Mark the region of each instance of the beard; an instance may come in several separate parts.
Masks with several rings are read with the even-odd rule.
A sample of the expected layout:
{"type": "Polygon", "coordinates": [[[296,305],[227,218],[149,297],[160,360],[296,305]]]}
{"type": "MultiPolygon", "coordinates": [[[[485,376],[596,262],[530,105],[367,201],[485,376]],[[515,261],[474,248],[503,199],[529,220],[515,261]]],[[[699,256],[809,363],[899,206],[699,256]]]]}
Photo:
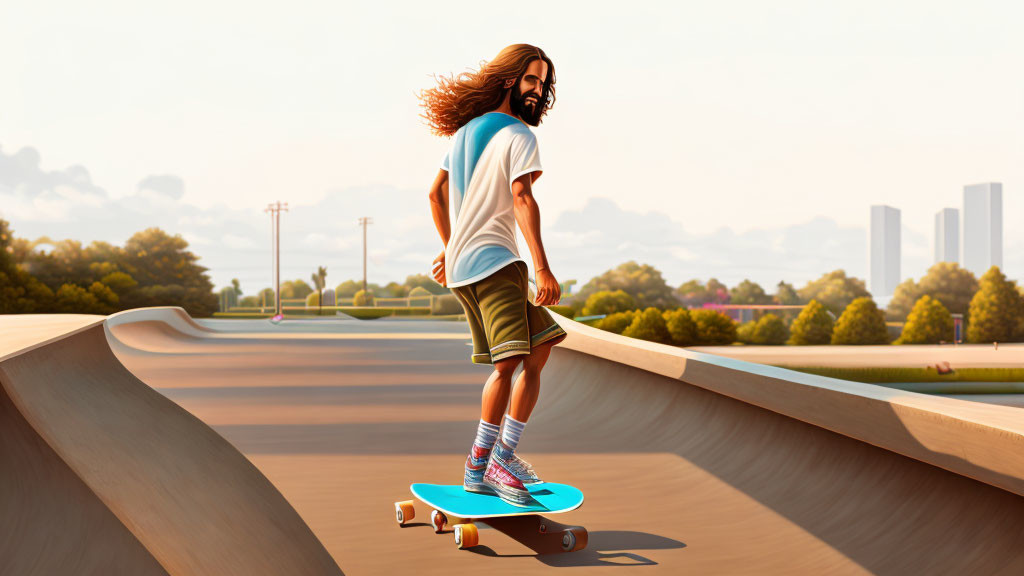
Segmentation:
{"type": "Polygon", "coordinates": [[[511,88],[510,101],[510,107],[513,113],[527,124],[533,126],[538,126],[544,110],[541,100],[535,93],[530,93],[525,96],[521,93],[517,82],[517,84],[511,88]]]}

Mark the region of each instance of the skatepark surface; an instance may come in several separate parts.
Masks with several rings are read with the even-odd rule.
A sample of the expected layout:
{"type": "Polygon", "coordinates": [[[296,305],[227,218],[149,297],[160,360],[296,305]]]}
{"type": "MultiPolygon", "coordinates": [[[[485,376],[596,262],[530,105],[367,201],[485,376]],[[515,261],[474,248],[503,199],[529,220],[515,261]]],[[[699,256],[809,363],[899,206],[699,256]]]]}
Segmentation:
{"type": "Polygon", "coordinates": [[[478,548],[457,551],[450,534],[434,535],[424,508],[408,528],[395,525],[392,502],[407,499],[412,482],[458,483],[479,416],[480,391],[491,367],[471,364],[466,325],[446,322],[317,320],[315,325],[232,325],[194,321],[178,308],[132,310],[111,316],[0,316],[0,496],[5,513],[0,521],[0,574],[317,574],[462,573],[515,574],[557,570],[718,574],[1024,574],[1024,429],[1019,408],[931,396],[803,374],[764,364],[782,364],[762,355],[758,363],[623,338],[555,316],[570,336],[553,350],[542,378],[541,396],[519,449],[545,479],[577,486],[587,495],[584,507],[553,519],[588,527],[588,549],[570,554],[539,555],[496,530],[482,529],[478,548]]]}

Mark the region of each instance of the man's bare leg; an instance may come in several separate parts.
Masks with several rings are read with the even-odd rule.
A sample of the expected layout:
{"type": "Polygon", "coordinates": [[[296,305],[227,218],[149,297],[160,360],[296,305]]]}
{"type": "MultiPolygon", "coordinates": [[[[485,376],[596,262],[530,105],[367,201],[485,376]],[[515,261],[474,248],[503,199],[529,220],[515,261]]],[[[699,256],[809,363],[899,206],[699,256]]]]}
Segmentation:
{"type": "Polygon", "coordinates": [[[526,424],[539,398],[541,373],[548,359],[552,347],[563,339],[559,338],[542,344],[532,348],[531,353],[524,359],[524,367],[511,390],[511,407],[508,415],[517,421],[526,424]]]}
{"type": "Polygon", "coordinates": [[[464,489],[471,492],[494,493],[494,489],[484,484],[484,476],[491,452],[500,432],[501,419],[508,403],[513,373],[522,359],[519,355],[495,362],[495,369],[485,384],[482,395],[481,421],[478,426],[477,435],[466,462],[464,489]]]}
{"type": "Polygon", "coordinates": [[[484,386],[482,397],[481,419],[486,422],[500,426],[502,417],[508,405],[513,374],[517,366],[522,360],[522,355],[518,355],[494,362],[495,369],[484,386]]]}

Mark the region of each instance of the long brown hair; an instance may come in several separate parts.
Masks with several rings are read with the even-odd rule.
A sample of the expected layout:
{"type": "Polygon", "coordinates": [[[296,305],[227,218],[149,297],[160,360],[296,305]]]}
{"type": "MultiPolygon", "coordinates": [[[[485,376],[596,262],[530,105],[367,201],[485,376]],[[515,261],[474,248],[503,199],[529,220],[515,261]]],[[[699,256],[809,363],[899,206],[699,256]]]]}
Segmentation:
{"type": "Polygon", "coordinates": [[[545,80],[540,105],[544,107],[541,113],[541,119],[553,105],[555,100],[555,70],[552,62],[540,48],[527,44],[514,44],[505,48],[490,62],[483,63],[478,71],[461,73],[457,76],[436,77],[438,87],[422,90],[419,95],[424,112],[421,116],[427,120],[432,133],[443,136],[451,136],[460,128],[474,118],[499,107],[506,93],[505,82],[510,79],[518,82],[532,60],[540,59],[548,64],[548,73],[545,80]]]}

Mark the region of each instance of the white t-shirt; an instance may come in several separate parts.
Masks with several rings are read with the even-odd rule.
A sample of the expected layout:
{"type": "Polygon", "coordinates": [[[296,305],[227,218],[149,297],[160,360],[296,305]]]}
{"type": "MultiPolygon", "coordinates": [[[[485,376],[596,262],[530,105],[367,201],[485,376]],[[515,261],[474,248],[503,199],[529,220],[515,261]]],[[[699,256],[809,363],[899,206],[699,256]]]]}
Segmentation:
{"type": "Polygon", "coordinates": [[[524,174],[542,171],[536,137],[525,123],[512,116],[497,112],[490,112],[472,120],[457,131],[441,167],[449,173],[449,192],[452,228],[452,234],[445,251],[447,287],[457,287],[477,282],[514,261],[523,261],[518,252],[515,233],[516,226],[511,189],[512,182],[524,174]]]}

